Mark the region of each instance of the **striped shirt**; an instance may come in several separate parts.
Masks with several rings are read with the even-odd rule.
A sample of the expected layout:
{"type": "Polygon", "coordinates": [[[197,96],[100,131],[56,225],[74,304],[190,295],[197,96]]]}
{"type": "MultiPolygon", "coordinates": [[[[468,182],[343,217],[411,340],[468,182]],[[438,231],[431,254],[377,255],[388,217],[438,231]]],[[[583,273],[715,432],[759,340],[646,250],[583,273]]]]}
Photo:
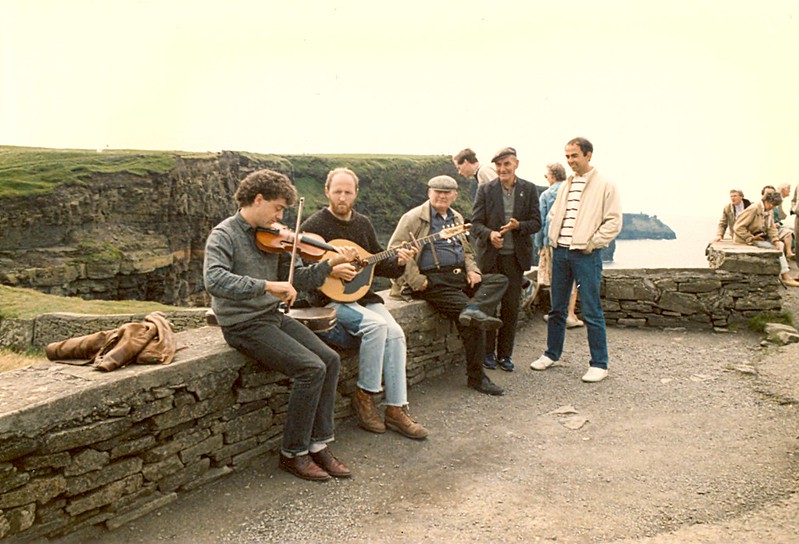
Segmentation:
{"type": "Polygon", "coordinates": [[[557,243],[558,247],[571,247],[572,236],[579,211],[582,193],[587,179],[583,176],[575,176],[572,181],[567,197],[566,209],[557,243]]]}

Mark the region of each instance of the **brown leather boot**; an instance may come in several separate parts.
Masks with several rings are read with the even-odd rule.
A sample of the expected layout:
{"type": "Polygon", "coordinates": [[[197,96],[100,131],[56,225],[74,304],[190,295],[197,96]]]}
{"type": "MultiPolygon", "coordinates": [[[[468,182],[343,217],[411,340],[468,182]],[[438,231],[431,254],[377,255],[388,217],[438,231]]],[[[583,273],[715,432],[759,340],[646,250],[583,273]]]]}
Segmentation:
{"type": "Polygon", "coordinates": [[[376,433],[385,433],[386,427],[381,418],[377,410],[372,394],[357,387],[355,392],[350,399],[357,416],[359,426],[368,431],[376,433]]]}
{"type": "Polygon", "coordinates": [[[429,431],[410,417],[407,406],[397,407],[399,406],[387,406],[385,414],[385,423],[386,427],[410,438],[420,440],[425,438],[429,435],[429,431]]]}

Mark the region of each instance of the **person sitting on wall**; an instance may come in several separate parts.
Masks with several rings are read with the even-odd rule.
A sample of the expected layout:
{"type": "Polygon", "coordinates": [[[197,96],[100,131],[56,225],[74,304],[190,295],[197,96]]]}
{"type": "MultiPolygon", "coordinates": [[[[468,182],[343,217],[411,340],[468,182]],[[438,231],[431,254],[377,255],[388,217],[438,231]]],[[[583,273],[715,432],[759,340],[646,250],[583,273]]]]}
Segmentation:
{"type": "Polygon", "coordinates": [[[779,239],[776,227],[773,218],[773,209],[781,203],[782,199],[781,195],[775,191],[765,191],[760,202],[747,208],[738,216],[733,228],[733,242],[750,245],[767,249],[777,249],[781,252],[779,258],[781,267],[779,279],[784,286],[799,287],[799,282],[789,275],[789,268],[786,257],[782,252],[782,243],[779,239]]]}
{"type": "MultiPolygon", "coordinates": [[[[321,339],[340,348],[359,347],[359,367],[356,391],[351,400],[360,428],[375,433],[385,433],[387,428],[413,439],[421,440],[429,435],[428,430],[410,416],[408,406],[406,372],[406,339],[403,330],[386,308],[383,299],[370,288],[358,300],[349,302],[333,301],[318,290],[308,293],[312,305],[330,307],[336,309],[336,325],[331,331],[320,333],[321,339]],[[379,394],[385,382],[385,415],[381,417],[373,397],[379,394]]],[[[325,192],[329,205],[316,212],[302,223],[301,232],[318,234],[326,240],[347,240],[355,243],[373,255],[383,252],[373,225],[369,218],[353,209],[359,190],[359,178],[351,169],[340,167],[329,171],[325,184],[325,192]]],[[[416,253],[415,248],[400,248],[394,256],[376,263],[374,273],[382,277],[397,278],[404,272],[406,262],[412,260],[416,253]]],[[[331,277],[347,282],[354,280],[359,271],[352,263],[343,263],[334,267],[331,277]]]]}
{"type": "Polygon", "coordinates": [[[733,238],[733,228],[735,221],[740,214],[742,212],[752,204],[748,199],[745,199],[742,191],[738,189],[734,189],[730,191],[730,198],[731,202],[724,207],[721,218],[718,224],[716,236],[713,240],[713,242],[721,241],[728,229],[730,232],[730,237],[733,238]]]}
{"type": "MultiPolygon", "coordinates": [[[[492,317],[507,287],[508,279],[501,274],[482,274],[477,265],[471,244],[458,235],[426,244],[421,248],[415,259],[407,263],[403,275],[392,282],[392,296],[403,298],[407,293],[413,298],[427,300],[439,313],[456,323],[464,348],[467,366],[467,386],[488,395],[504,395],[504,390],[492,382],[483,370],[486,341],[485,330],[497,330],[503,324],[500,319],[492,317]]],[[[389,248],[403,247],[429,235],[440,233],[444,229],[464,224],[463,216],[450,207],[457,197],[457,181],[450,176],[440,175],[429,180],[427,201],[402,216],[389,242],[389,248]]]]}
{"type": "MultiPolygon", "coordinates": [[[[293,379],[285,420],[279,468],[306,480],[327,480],[332,477],[351,477],[350,469],[330,452],[328,445],[334,438],[334,411],[340,363],[339,355],[308,328],[279,310],[281,302],[291,305],[297,295],[295,287],[280,277],[279,268],[287,255],[264,252],[256,244],[256,229],[270,227],[282,218],[284,210],[296,202],[298,193],[284,174],[265,169],[252,172],[242,180],[234,196],[239,208],[237,213],[218,224],[209,235],[205,246],[204,275],[205,288],[211,296],[212,308],[227,343],[265,368],[278,371],[293,379]]],[[[294,283],[302,290],[320,287],[336,265],[354,260],[358,255],[356,247],[339,247],[339,253],[327,260],[307,266],[295,267],[294,283]]]]}
{"type": "MultiPolygon", "coordinates": [[[[774,209],[775,222],[778,230],[778,235],[784,246],[784,252],[788,260],[795,258],[795,251],[794,246],[795,232],[793,228],[786,223],[788,216],[780,205],[774,209]]],[[[790,195],[791,186],[787,183],[782,183],[777,188],[784,202],[790,195]]]]}

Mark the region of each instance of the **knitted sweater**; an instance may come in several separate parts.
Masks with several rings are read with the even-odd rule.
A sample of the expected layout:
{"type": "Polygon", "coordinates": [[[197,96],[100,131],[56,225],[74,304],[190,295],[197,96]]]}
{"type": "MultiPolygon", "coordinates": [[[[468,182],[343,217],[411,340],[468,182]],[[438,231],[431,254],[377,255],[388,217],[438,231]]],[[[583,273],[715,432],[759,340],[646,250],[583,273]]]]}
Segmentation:
{"type": "MultiPolygon", "coordinates": [[[[369,218],[353,210],[352,217],[348,222],[338,218],[327,208],[323,208],[315,213],[303,222],[300,229],[301,232],[319,234],[326,241],[341,239],[353,242],[371,254],[375,254],[384,251],[377,239],[376,232],[369,218]]],[[[405,266],[398,266],[396,255],[375,264],[375,275],[391,278],[399,277],[404,271],[405,266]]],[[[314,306],[323,306],[331,300],[317,290],[308,293],[307,299],[314,306]]],[[[358,302],[362,304],[375,303],[384,303],[383,299],[370,288],[367,292],[358,302]]]]}

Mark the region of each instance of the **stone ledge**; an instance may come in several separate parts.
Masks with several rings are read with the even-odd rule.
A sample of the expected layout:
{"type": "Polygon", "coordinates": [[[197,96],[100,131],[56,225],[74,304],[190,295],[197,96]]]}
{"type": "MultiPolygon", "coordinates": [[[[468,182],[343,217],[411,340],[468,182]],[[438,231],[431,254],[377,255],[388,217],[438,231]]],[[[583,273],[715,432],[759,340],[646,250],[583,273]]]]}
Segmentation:
{"type": "MultiPolygon", "coordinates": [[[[266,370],[227,345],[218,327],[203,327],[176,333],[182,347],[170,365],[132,365],[107,373],[90,367],[48,362],[0,374],[0,538],[9,537],[20,543],[61,536],[92,524],[115,528],[174,497],[247,465],[253,459],[279,449],[291,381],[279,372],[266,370]],[[14,508],[28,508],[28,523],[13,523],[14,508]]],[[[388,307],[405,329],[409,342],[407,369],[409,386],[443,373],[448,366],[463,366],[463,352],[456,328],[425,303],[387,300],[388,307]]],[[[334,416],[338,421],[353,414],[346,395],[354,389],[358,371],[357,350],[343,356],[334,416]]],[[[96,323],[91,315],[83,324],[96,323]]]]}
{"type": "Polygon", "coordinates": [[[728,240],[723,240],[709,245],[706,251],[709,266],[714,269],[751,274],[765,275],[772,274],[776,276],[780,273],[779,257],[780,253],[777,249],[768,249],[742,244],[737,244],[728,240]]]}

